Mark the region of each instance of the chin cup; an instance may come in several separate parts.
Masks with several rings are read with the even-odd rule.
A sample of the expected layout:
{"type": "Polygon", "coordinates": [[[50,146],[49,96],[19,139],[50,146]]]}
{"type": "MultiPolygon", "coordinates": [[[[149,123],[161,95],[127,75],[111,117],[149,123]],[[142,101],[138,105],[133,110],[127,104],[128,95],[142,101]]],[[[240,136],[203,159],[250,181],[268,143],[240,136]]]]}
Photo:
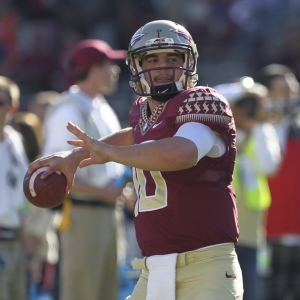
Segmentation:
{"type": "Polygon", "coordinates": [[[177,86],[173,84],[165,84],[167,85],[151,86],[150,88],[152,96],[150,97],[154,100],[161,102],[165,102],[172,98],[181,92],[182,91],[178,91],[177,86]]]}

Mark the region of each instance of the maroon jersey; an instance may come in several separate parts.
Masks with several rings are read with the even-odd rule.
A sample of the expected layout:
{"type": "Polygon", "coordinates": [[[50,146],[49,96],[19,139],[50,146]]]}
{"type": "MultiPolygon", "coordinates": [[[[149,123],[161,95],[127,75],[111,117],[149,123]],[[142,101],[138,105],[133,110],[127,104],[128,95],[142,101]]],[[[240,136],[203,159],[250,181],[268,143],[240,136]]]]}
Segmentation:
{"type": "Polygon", "coordinates": [[[180,126],[188,122],[198,122],[206,125],[223,137],[227,145],[227,152],[219,158],[210,158],[206,156],[199,161],[196,166],[185,170],[165,172],[155,171],[149,171],[133,168],[133,178],[138,198],[135,205],[135,224],[138,243],[144,256],[159,255],[173,253],[179,253],[194,250],[202,247],[229,242],[237,242],[238,236],[237,213],[235,203],[235,195],[231,184],[236,152],[235,143],[236,132],[231,110],[225,98],[212,88],[206,87],[195,87],[184,91],[168,101],[157,106],[150,116],[146,98],[138,98],[133,105],[130,115],[130,123],[133,129],[135,143],[138,144],[174,136],[180,126]]]}

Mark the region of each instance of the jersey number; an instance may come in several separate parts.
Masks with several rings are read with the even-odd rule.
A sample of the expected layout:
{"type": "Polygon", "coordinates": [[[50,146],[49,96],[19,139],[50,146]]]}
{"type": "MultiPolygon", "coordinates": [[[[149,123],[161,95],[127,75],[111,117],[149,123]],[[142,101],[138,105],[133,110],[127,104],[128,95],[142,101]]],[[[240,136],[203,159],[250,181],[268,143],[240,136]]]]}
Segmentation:
{"type": "Polygon", "coordinates": [[[166,183],[164,179],[159,171],[146,171],[139,169],[133,168],[133,179],[135,187],[136,192],[138,196],[138,199],[135,206],[135,216],[137,216],[138,212],[142,212],[155,210],[160,209],[167,206],[167,187],[166,183]],[[155,186],[155,191],[153,195],[148,195],[146,189],[147,183],[147,179],[144,172],[149,172],[153,179],[155,186]]]}

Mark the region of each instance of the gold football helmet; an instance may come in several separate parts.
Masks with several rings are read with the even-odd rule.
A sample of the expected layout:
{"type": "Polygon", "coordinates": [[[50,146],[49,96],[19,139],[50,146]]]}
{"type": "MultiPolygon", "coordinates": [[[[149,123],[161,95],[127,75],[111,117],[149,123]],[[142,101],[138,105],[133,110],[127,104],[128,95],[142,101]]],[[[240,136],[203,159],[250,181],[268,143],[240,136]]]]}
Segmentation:
{"type": "Polygon", "coordinates": [[[168,100],[185,89],[196,86],[198,75],[196,74],[198,53],[197,48],[189,32],[182,26],[174,22],[166,20],[159,20],[157,21],[149,22],[136,31],[130,42],[127,54],[126,62],[128,66],[131,78],[130,85],[136,93],[141,96],[151,97],[156,100],[163,102],[168,100]],[[142,57],[147,54],[155,53],[156,52],[175,52],[183,55],[184,63],[182,67],[166,67],[173,70],[173,81],[171,84],[162,86],[150,86],[145,79],[145,73],[148,73],[151,78],[151,71],[156,70],[161,68],[155,68],[144,70],[142,69],[141,64],[142,57]],[[175,69],[181,69],[182,74],[180,78],[176,83],[174,79],[175,69]]]}

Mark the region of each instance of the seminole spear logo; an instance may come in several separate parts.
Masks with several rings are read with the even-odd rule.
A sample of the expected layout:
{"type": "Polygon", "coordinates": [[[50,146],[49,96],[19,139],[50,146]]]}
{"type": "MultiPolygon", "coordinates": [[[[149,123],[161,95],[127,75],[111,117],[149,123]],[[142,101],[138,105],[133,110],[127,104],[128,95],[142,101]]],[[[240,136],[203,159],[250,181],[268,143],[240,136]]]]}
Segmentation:
{"type": "Polygon", "coordinates": [[[185,30],[175,29],[170,29],[170,31],[175,33],[180,36],[185,38],[186,40],[191,41],[192,39],[191,35],[186,31],[185,30]]]}
{"type": "Polygon", "coordinates": [[[143,33],[139,34],[135,34],[132,38],[130,43],[131,47],[132,47],[146,35],[148,33],[143,33]]]}

